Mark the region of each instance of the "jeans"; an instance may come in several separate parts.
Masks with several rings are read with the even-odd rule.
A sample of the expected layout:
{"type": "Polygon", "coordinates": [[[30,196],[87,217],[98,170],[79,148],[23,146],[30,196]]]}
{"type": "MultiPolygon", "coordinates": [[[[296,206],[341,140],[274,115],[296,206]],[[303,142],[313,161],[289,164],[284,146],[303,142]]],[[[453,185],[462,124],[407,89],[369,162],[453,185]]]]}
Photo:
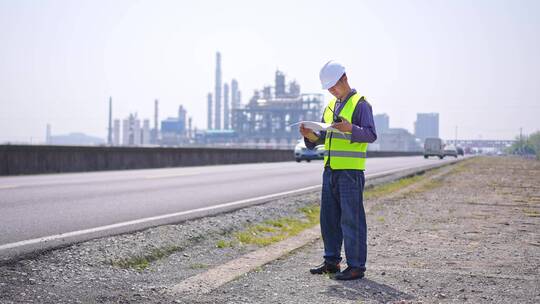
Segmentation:
{"type": "Polygon", "coordinates": [[[344,241],[345,253],[348,266],[352,267],[361,268],[364,272],[367,256],[367,229],[366,218],[363,203],[363,191],[365,182],[364,171],[360,170],[336,170],[326,167],[323,174],[323,181],[320,218],[321,232],[324,244],[324,258],[326,262],[336,264],[341,261],[341,246],[344,241]]]}

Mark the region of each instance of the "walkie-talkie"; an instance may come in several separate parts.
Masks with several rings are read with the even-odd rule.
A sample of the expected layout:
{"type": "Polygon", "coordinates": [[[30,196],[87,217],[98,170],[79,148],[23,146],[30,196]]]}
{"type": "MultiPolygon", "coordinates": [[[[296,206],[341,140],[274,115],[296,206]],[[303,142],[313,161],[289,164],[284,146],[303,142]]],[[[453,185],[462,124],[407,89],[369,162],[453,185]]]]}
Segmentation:
{"type": "Polygon", "coordinates": [[[342,120],[330,107],[329,105],[328,109],[330,109],[330,110],[333,114],[333,122],[338,123],[342,122],[342,120]]]}

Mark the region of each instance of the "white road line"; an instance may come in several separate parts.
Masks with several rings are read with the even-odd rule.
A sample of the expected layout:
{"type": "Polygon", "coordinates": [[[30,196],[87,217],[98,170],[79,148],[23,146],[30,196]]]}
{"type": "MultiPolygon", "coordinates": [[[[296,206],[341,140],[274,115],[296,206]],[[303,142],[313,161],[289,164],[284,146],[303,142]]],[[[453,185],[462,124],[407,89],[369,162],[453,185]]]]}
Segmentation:
{"type": "Polygon", "coordinates": [[[5,189],[11,189],[16,188],[19,186],[15,185],[0,185],[0,190],[5,189]]]}
{"type": "MultiPolygon", "coordinates": [[[[5,189],[11,189],[19,187],[41,187],[46,186],[67,185],[65,186],[82,185],[88,182],[95,182],[98,180],[80,181],[66,181],[62,180],[62,181],[47,182],[35,183],[16,185],[0,185],[0,190],[5,189]]],[[[168,178],[199,175],[203,173],[199,172],[187,172],[185,173],[166,174],[156,175],[151,175],[139,177],[131,177],[127,179],[125,177],[121,177],[121,179],[114,179],[99,181],[105,183],[109,181],[122,181],[137,180],[142,178],[147,179],[155,179],[168,178]]]]}
{"type": "Polygon", "coordinates": [[[151,176],[153,175],[147,176],[144,177],[147,179],[157,179],[164,178],[179,177],[188,176],[199,175],[202,173],[200,172],[193,172],[189,173],[185,173],[167,174],[157,175],[151,176]]]}

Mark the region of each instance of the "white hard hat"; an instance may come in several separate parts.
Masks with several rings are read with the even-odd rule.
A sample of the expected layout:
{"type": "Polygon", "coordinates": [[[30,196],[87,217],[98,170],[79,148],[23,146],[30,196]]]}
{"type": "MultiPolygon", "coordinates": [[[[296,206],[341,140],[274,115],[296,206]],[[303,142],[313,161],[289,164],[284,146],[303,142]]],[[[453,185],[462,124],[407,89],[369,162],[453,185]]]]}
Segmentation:
{"type": "Polygon", "coordinates": [[[322,88],[326,90],[334,86],[345,73],[345,67],[339,63],[332,60],[324,65],[320,71],[320,77],[322,88]]]}

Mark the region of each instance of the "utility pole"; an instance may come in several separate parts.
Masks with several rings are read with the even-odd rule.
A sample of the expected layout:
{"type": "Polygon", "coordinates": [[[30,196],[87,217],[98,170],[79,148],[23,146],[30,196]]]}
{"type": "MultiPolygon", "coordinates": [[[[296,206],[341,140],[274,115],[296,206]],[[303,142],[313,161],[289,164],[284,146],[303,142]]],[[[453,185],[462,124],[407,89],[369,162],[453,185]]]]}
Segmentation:
{"type": "Polygon", "coordinates": [[[455,139],[454,144],[457,148],[457,137],[458,131],[458,127],[456,124],[455,129],[455,139]]]}
{"type": "Polygon", "coordinates": [[[159,102],[158,99],[155,99],[154,104],[154,120],[153,139],[152,138],[153,144],[159,144],[159,134],[158,115],[158,106],[159,102]]]}
{"type": "Polygon", "coordinates": [[[109,113],[108,132],[108,136],[107,143],[110,147],[111,146],[113,145],[112,132],[112,97],[110,97],[109,100],[109,113]]]}
{"type": "Polygon", "coordinates": [[[523,153],[523,148],[522,133],[522,126],[520,129],[520,138],[519,136],[520,140],[519,149],[519,154],[522,155],[523,153]]]}

